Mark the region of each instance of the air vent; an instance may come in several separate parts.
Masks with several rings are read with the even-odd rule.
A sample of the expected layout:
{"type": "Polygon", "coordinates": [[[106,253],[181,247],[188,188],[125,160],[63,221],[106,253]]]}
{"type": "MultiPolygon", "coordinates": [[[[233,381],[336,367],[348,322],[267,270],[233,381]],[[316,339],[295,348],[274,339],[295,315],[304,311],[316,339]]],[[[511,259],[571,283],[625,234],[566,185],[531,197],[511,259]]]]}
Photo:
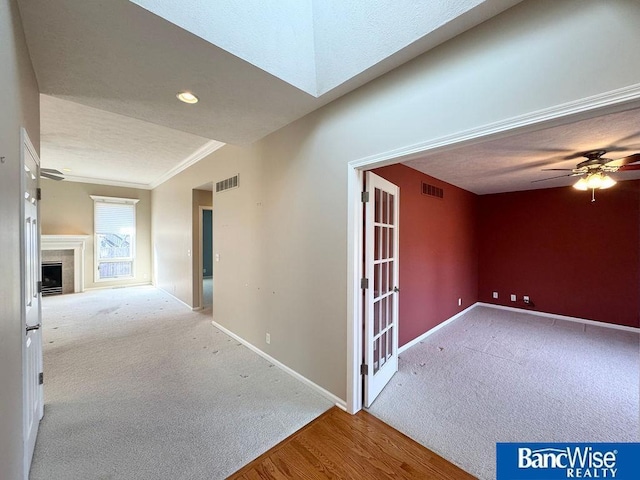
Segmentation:
{"type": "Polygon", "coordinates": [[[216,183],[216,193],[222,192],[231,189],[239,187],[239,174],[234,176],[216,183]]]}
{"type": "Polygon", "coordinates": [[[444,195],[444,190],[441,188],[422,182],[422,194],[425,195],[437,198],[443,199],[444,195]]]}

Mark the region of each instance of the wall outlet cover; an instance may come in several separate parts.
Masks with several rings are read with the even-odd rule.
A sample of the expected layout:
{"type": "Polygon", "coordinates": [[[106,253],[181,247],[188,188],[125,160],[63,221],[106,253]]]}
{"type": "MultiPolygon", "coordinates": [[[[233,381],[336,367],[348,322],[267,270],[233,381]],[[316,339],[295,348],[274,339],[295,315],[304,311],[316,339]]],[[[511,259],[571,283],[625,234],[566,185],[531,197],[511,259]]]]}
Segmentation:
{"type": "Polygon", "coordinates": [[[515,302],[517,299],[516,295],[515,294],[511,294],[511,301],[515,302]]]}
{"type": "Polygon", "coordinates": [[[494,291],[492,295],[494,299],[497,299],[498,297],[498,292],[494,291]]]}

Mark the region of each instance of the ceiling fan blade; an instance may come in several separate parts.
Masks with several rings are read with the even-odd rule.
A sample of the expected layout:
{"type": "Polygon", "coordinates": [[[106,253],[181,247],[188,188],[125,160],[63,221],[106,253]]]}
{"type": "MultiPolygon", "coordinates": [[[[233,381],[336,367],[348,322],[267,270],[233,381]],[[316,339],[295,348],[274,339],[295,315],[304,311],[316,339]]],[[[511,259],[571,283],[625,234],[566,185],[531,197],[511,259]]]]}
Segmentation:
{"type": "Polygon", "coordinates": [[[46,172],[41,171],[40,176],[43,178],[52,179],[50,180],[60,181],[64,180],[64,178],[60,176],[51,174],[46,172]]]}
{"type": "Polygon", "coordinates": [[[634,164],[630,165],[625,165],[619,168],[617,172],[624,172],[629,171],[640,170],[640,164],[634,164]]]}
{"type": "Polygon", "coordinates": [[[570,174],[562,175],[543,179],[535,180],[530,183],[533,183],[540,182],[549,180],[554,179],[573,176],[577,176],[584,175],[581,173],[572,173],[570,174]]]}
{"type": "Polygon", "coordinates": [[[552,168],[548,168],[546,169],[542,169],[542,171],[572,171],[572,173],[574,169],[566,169],[552,168]]]}
{"type": "Polygon", "coordinates": [[[54,169],[44,168],[42,168],[40,169],[41,173],[44,173],[58,175],[63,175],[63,173],[58,170],[54,169]]]}
{"type": "Polygon", "coordinates": [[[619,159],[610,161],[605,164],[606,166],[617,167],[621,167],[627,165],[633,164],[640,161],[640,153],[636,153],[629,156],[619,159]]]}

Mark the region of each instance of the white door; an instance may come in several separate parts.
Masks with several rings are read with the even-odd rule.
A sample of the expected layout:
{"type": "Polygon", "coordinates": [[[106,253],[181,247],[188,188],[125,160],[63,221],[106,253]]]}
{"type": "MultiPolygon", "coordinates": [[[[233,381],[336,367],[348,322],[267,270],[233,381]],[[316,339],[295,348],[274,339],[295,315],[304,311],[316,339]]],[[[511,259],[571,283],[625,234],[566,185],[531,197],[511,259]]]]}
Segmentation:
{"type": "Polygon", "coordinates": [[[366,172],[366,189],[368,193],[368,201],[365,205],[365,297],[364,305],[365,325],[365,371],[364,400],[365,407],[369,407],[398,369],[398,315],[399,227],[399,187],[372,173],[366,172]]]}
{"type": "Polygon", "coordinates": [[[27,479],[33,453],[40,420],[43,415],[43,389],[41,381],[42,363],[42,356],[40,288],[41,267],[40,260],[40,229],[38,217],[39,160],[31,143],[23,130],[22,156],[24,167],[23,185],[24,205],[23,245],[24,249],[22,268],[22,284],[25,326],[23,354],[23,399],[24,405],[25,477],[27,479]]]}

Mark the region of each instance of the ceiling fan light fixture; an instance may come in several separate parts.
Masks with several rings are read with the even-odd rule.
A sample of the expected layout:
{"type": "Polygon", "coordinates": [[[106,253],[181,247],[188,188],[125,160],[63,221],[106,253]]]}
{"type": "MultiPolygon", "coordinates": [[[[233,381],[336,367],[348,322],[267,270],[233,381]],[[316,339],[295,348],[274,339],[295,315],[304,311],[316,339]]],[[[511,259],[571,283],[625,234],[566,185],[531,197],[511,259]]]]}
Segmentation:
{"type": "Polygon", "coordinates": [[[580,178],[572,187],[578,190],[585,191],[589,188],[587,184],[587,182],[585,178],[580,178]]]}
{"type": "Polygon", "coordinates": [[[602,184],[599,189],[606,189],[611,187],[615,185],[617,182],[612,178],[608,175],[604,175],[603,177],[602,184]]]}
{"type": "Polygon", "coordinates": [[[179,92],[176,96],[179,100],[185,103],[190,104],[194,104],[198,102],[199,100],[197,96],[190,92],[186,91],[182,92],[179,92]]]}
{"type": "Polygon", "coordinates": [[[599,173],[595,173],[597,174],[592,174],[588,176],[586,180],[587,186],[590,189],[598,189],[602,187],[603,182],[603,178],[601,174],[599,173]]]}

